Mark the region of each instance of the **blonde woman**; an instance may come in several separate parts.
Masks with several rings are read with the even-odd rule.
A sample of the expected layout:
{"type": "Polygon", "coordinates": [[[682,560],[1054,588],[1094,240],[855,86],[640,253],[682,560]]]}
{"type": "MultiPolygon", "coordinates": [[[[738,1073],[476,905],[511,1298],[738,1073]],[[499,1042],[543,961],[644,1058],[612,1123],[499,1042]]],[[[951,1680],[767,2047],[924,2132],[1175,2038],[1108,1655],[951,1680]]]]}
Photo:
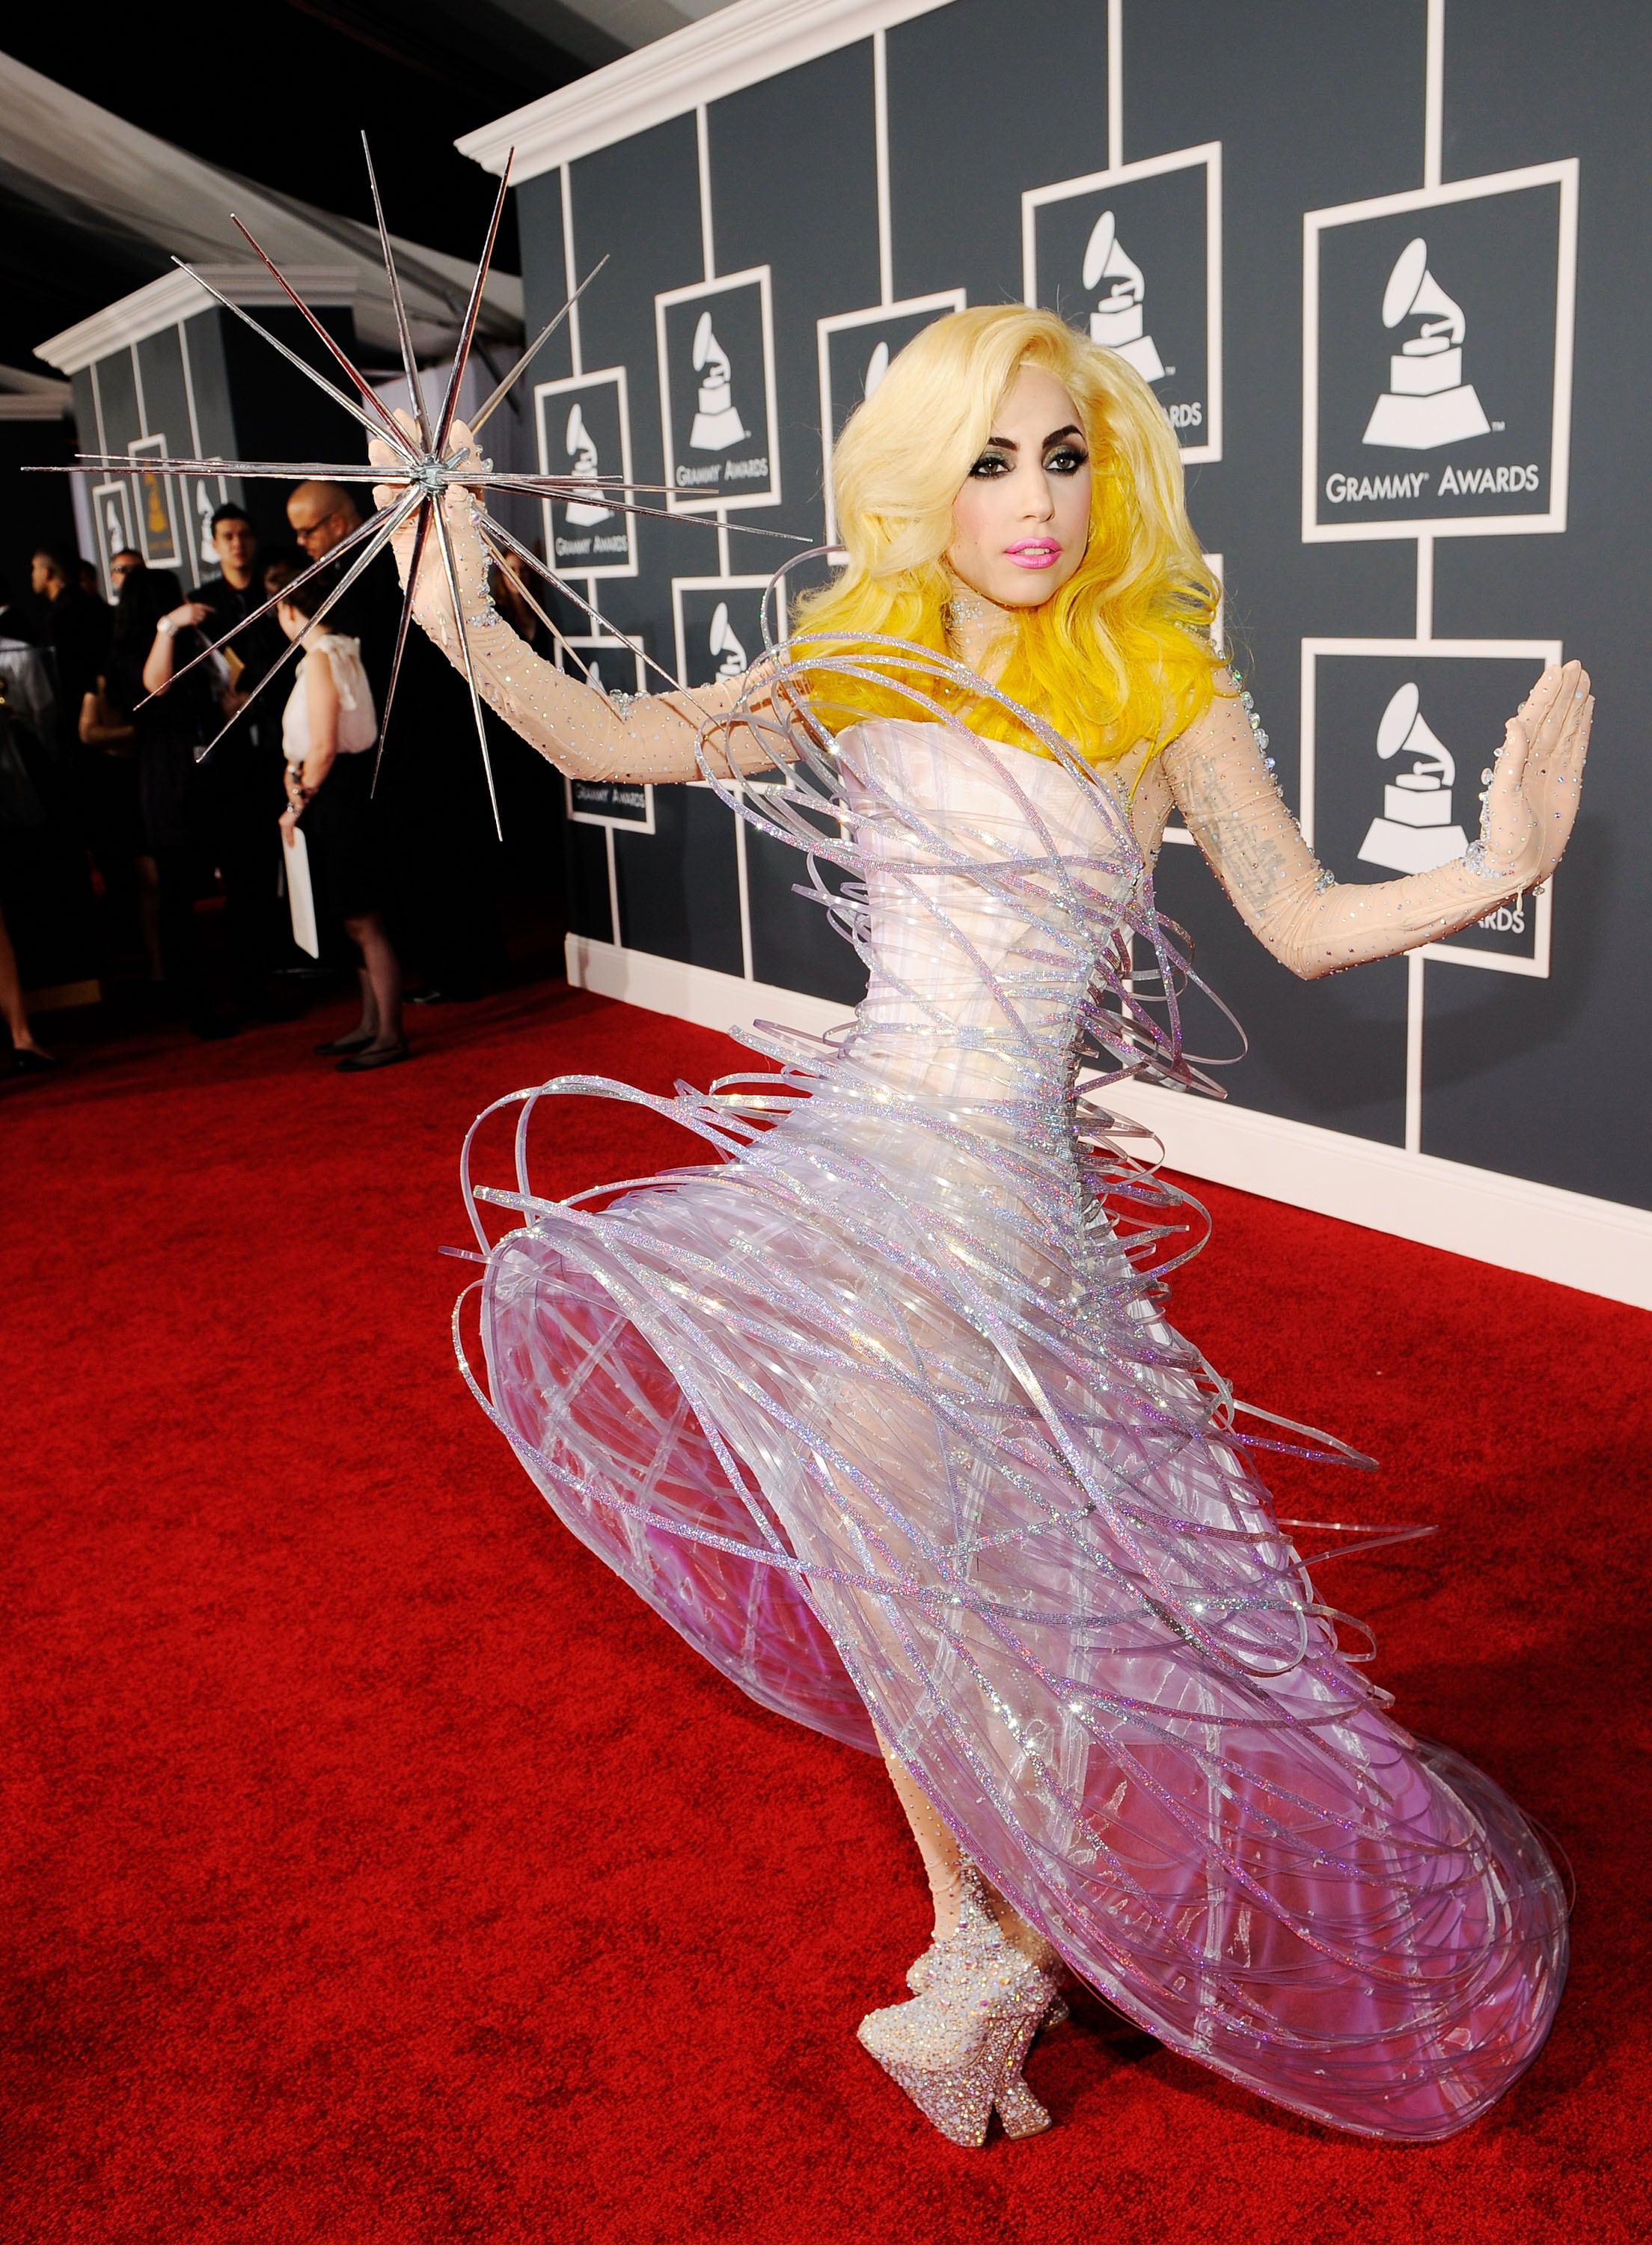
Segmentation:
{"type": "MultiPolygon", "coordinates": [[[[939,321],[911,343],[845,430],[834,465],[847,567],[803,608],[801,634],[725,688],[606,700],[533,657],[486,602],[485,553],[464,505],[449,508],[464,557],[463,629],[490,702],[524,736],[577,777],[713,782],[741,811],[854,876],[847,894],[813,885],[869,966],[869,995],[839,1038],[748,1034],[783,1069],[660,1105],[708,1138],[723,1163],[627,1189],[605,1210],[537,1198],[525,1155],[479,1291],[489,1410],[562,1518],[708,1658],[761,1702],[885,1757],[930,1875],[936,1927],[904,1999],[870,2012],[860,2041],[941,2130],[965,2144],[1048,2125],[1020,2075],[1032,2035],[1060,2016],[1062,1963],[1174,2049],[1304,2114],[1356,2133],[1427,2140],[1462,2127],[1500,2095],[1541,2046],[1566,1970],[1565,1901],[1542,1842],[1489,1778],[1399,1728],[1338,1635],[1250,1462],[1258,1425],[1163,1314],[1163,1272],[1188,1250],[1192,1204],[1128,1158],[1107,1086],[1137,1075],[1194,1083],[1175,1028],[1181,966],[1152,905],[1151,865],[1176,807],[1242,917],[1273,955],[1312,978],[1434,940],[1547,876],[1570,833],[1592,705],[1575,663],[1540,678],[1497,754],[1479,842],[1438,872],[1347,889],[1318,868],[1279,794],[1249,702],[1209,641],[1216,593],[1187,520],[1177,446],[1148,387],[1127,364],[1039,311],[985,308],[939,321]],[[730,774],[779,763],[789,783],[745,791],[730,774]]],[[[419,620],[456,659],[457,620],[434,573],[417,587],[419,620]]],[[[602,1088],[576,1078],[517,1099],[602,1088]]]]}

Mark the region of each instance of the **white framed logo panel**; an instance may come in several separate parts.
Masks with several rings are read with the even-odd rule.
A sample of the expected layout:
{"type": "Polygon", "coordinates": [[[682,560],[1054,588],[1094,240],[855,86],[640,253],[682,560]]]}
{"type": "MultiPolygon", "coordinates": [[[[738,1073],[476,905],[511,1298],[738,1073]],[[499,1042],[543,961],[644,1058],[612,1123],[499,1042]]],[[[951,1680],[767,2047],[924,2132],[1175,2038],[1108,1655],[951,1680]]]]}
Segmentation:
{"type": "Polygon", "coordinates": [[[626,371],[622,366],[535,384],[535,417],[539,471],[546,476],[590,477],[592,481],[565,498],[543,501],[544,532],[552,566],[565,574],[608,579],[638,575],[636,518],[613,505],[617,494],[600,479],[619,477],[628,485],[633,473],[626,371]]]}
{"type": "Polygon", "coordinates": [[[1025,302],[1051,309],[1125,358],[1148,381],[1171,421],[1187,463],[1217,461],[1222,458],[1222,146],[1213,142],[1026,191],[1021,197],[1025,302]]]}
{"type": "Polygon", "coordinates": [[[91,501],[98,542],[99,561],[105,586],[113,594],[112,564],[114,553],[123,550],[139,551],[133,522],[132,492],[125,478],[100,483],[91,491],[91,501]]]}
{"type": "Polygon", "coordinates": [[[1309,542],[1561,532],[1566,529],[1573,360],[1579,166],[1574,159],[1305,214],[1304,223],[1303,539],[1309,542]]]}
{"type": "MultiPolygon", "coordinates": [[[[557,667],[599,690],[615,689],[639,694],[646,690],[646,665],[640,639],[592,634],[581,636],[559,635],[554,647],[557,667]]],[[[565,775],[565,808],[571,823],[650,835],[655,832],[653,788],[647,783],[580,780],[565,775]]]]}
{"type": "Polygon", "coordinates": [[[180,478],[186,496],[186,511],[194,527],[196,562],[202,578],[221,575],[221,563],[213,542],[212,516],[219,506],[228,503],[231,495],[227,477],[198,476],[180,478]]]}
{"type": "MultiPolygon", "coordinates": [[[[1302,825],[1317,856],[1339,882],[1370,883],[1433,869],[1459,857],[1479,831],[1481,773],[1491,766],[1507,723],[1544,665],[1563,660],[1559,640],[1452,641],[1310,639],[1302,642],[1302,825]]],[[[1520,975],[1548,976],[1553,880],[1439,942],[1422,946],[1424,957],[1520,975]]]]}
{"type": "MultiPolygon", "coordinates": [[[[687,689],[737,680],[763,652],[763,602],[772,580],[763,574],[674,578],[672,590],[676,675],[687,689]]],[[[783,584],[776,587],[769,614],[770,627],[777,638],[783,638],[786,626],[783,584]]]]}
{"type": "Polygon", "coordinates": [[[770,269],[768,266],[661,293],[654,298],[662,435],[669,512],[683,514],[781,504],[770,269]]]}
{"type": "Polygon", "coordinates": [[[835,444],[851,412],[877,390],[890,362],[914,337],[938,319],[965,309],[966,293],[962,287],[918,297],[830,315],[816,322],[827,546],[836,546],[837,537],[832,485],[832,459],[835,444]]]}
{"type": "Polygon", "coordinates": [[[135,468],[133,496],[139,547],[149,567],[186,570],[191,547],[182,531],[175,479],[143,468],[146,459],[166,458],[169,449],[165,434],[152,434],[130,440],[126,451],[135,468]]]}

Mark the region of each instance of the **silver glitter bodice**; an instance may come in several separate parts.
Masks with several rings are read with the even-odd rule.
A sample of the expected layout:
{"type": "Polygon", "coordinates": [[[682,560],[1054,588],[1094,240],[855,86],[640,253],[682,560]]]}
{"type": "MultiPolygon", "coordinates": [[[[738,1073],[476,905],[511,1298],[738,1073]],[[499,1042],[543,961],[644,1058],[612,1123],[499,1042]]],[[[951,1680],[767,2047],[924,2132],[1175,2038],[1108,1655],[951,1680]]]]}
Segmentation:
{"type": "Polygon", "coordinates": [[[1023,749],[977,741],[937,724],[885,719],[859,726],[840,741],[844,795],[861,856],[865,904],[856,933],[869,966],[869,986],[851,1048],[860,1068],[911,1093],[979,1104],[1062,1102],[1074,1073],[1087,1000],[1100,961],[1145,887],[1146,867],[1113,800],[1098,783],[1023,749]]]}

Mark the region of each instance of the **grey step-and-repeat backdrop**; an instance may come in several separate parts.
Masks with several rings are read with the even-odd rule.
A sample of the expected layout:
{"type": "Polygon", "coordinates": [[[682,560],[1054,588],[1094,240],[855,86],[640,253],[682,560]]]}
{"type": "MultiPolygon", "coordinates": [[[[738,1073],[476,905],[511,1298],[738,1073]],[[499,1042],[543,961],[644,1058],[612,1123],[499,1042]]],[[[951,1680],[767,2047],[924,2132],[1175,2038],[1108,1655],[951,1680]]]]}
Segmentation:
{"type": "MultiPolygon", "coordinates": [[[[519,194],[530,329],[604,255],[609,261],[535,377],[540,463],[668,485],[672,522],[628,521],[590,494],[550,512],[544,535],[615,627],[584,651],[608,683],[639,684],[639,646],[693,683],[738,670],[760,645],[759,594],[779,551],[742,525],[832,536],[823,488],[833,433],[905,340],[958,304],[1036,300],[1127,356],[1155,387],[1185,451],[1195,528],[1223,574],[1229,638],[1243,652],[1293,806],[1339,880],[1380,880],[1454,857],[1477,826],[1479,777],[1507,716],[1545,659],[1579,653],[1592,668],[1600,706],[1584,817],[1553,892],[1531,895],[1426,953],[1305,987],[1246,934],[1184,835],[1162,852],[1161,907],[1194,933],[1200,966],[1245,1022],[1251,1050],[1227,1081],[1242,1106],[1639,1207],[1649,1206],[1649,763],[1642,746],[1649,601],[1640,525],[1652,445],[1642,404],[1651,297],[1638,268],[1647,225],[1652,54],[1635,0],[1451,0],[1449,25],[1422,0],[1187,0],[1111,11],[1097,0],[958,0],[525,181],[519,194]]],[[[793,890],[794,853],[746,832],[706,790],[593,790],[573,799],[573,927],[592,939],[836,1000],[858,994],[855,960],[793,890]]],[[[1222,1048],[1221,1025],[1195,1020],[1193,1041],[1222,1048]]]]}
{"type": "MultiPolygon", "coordinates": [[[[107,597],[112,594],[110,560],[122,547],[139,552],[150,567],[174,572],[186,588],[219,572],[209,529],[213,509],[232,499],[248,507],[266,543],[291,544],[284,508],[288,484],[211,474],[173,477],[145,471],[145,460],[166,458],[349,460],[362,458],[362,442],[334,406],[231,315],[209,303],[196,310],[193,292],[186,312],[77,368],[72,381],[78,450],[127,458],[131,468],[85,478],[92,531],[91,552],[107,597]]],[[[261,302],[253,316],[298,356],[320,363],[325,356],[296,311],[261,302]]],[[[348,352],[357,349],[350,311],[322,302],[314,306],[317,318],[348,352]]]]}

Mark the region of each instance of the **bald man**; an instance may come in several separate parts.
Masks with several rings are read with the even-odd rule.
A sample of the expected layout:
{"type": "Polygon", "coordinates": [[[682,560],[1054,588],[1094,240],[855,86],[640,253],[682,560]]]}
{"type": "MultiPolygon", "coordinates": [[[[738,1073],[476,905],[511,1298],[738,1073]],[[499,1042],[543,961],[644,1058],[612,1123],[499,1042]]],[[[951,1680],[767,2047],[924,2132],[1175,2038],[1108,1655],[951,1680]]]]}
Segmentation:
{"type": "MultiPolygon", "coordinates": [[[[362,660],[382,711],[392,662],[402,598],[393,561],[386,553],[370,566],[330,612],[326,627],[361,639],[362,660]]],[[[297,485],[287,500],[288,519],[299,546],[310,564],[323,560],[360,526],[363,519],[350,488],[329,480],[309,479],[297,485]]],[[[345,571],[360,556],[353,551],[339,566],[345,571]]],[[[397,710],[397,730],[407,722],[401,710],[397,710]]]]}
{"type": "MultiPolygon", "coordinates": [[[[423,974],[423,987],[410,994],[413,1003],[477,997],[502,965],[491,883],[485,868],[495,845],[468,695],[454,669],[420,631],[408,634],[376,800],[389,881],[396,946],[423,974]]],[[[378,710],[384,709],[403,600],[393,558],[382,553],[328,613],[325,627],[357,638],[378,710]]],[[[288,523],[309,564],[330,555],[364,519],[351,488],[328,479],[309,479],[296,485],[286,501],[288,523]]],[[[359,558],[359,548],[342,559],[345,571],[359,558]]]]}
{"type": "Polygon", "coordinates": [[[287,514],[297,541],[311,562],[321,560],[361,525],[363,519],[349,488],[330,480],[310,479],[297,485],[287,501],[287,514]]]}

